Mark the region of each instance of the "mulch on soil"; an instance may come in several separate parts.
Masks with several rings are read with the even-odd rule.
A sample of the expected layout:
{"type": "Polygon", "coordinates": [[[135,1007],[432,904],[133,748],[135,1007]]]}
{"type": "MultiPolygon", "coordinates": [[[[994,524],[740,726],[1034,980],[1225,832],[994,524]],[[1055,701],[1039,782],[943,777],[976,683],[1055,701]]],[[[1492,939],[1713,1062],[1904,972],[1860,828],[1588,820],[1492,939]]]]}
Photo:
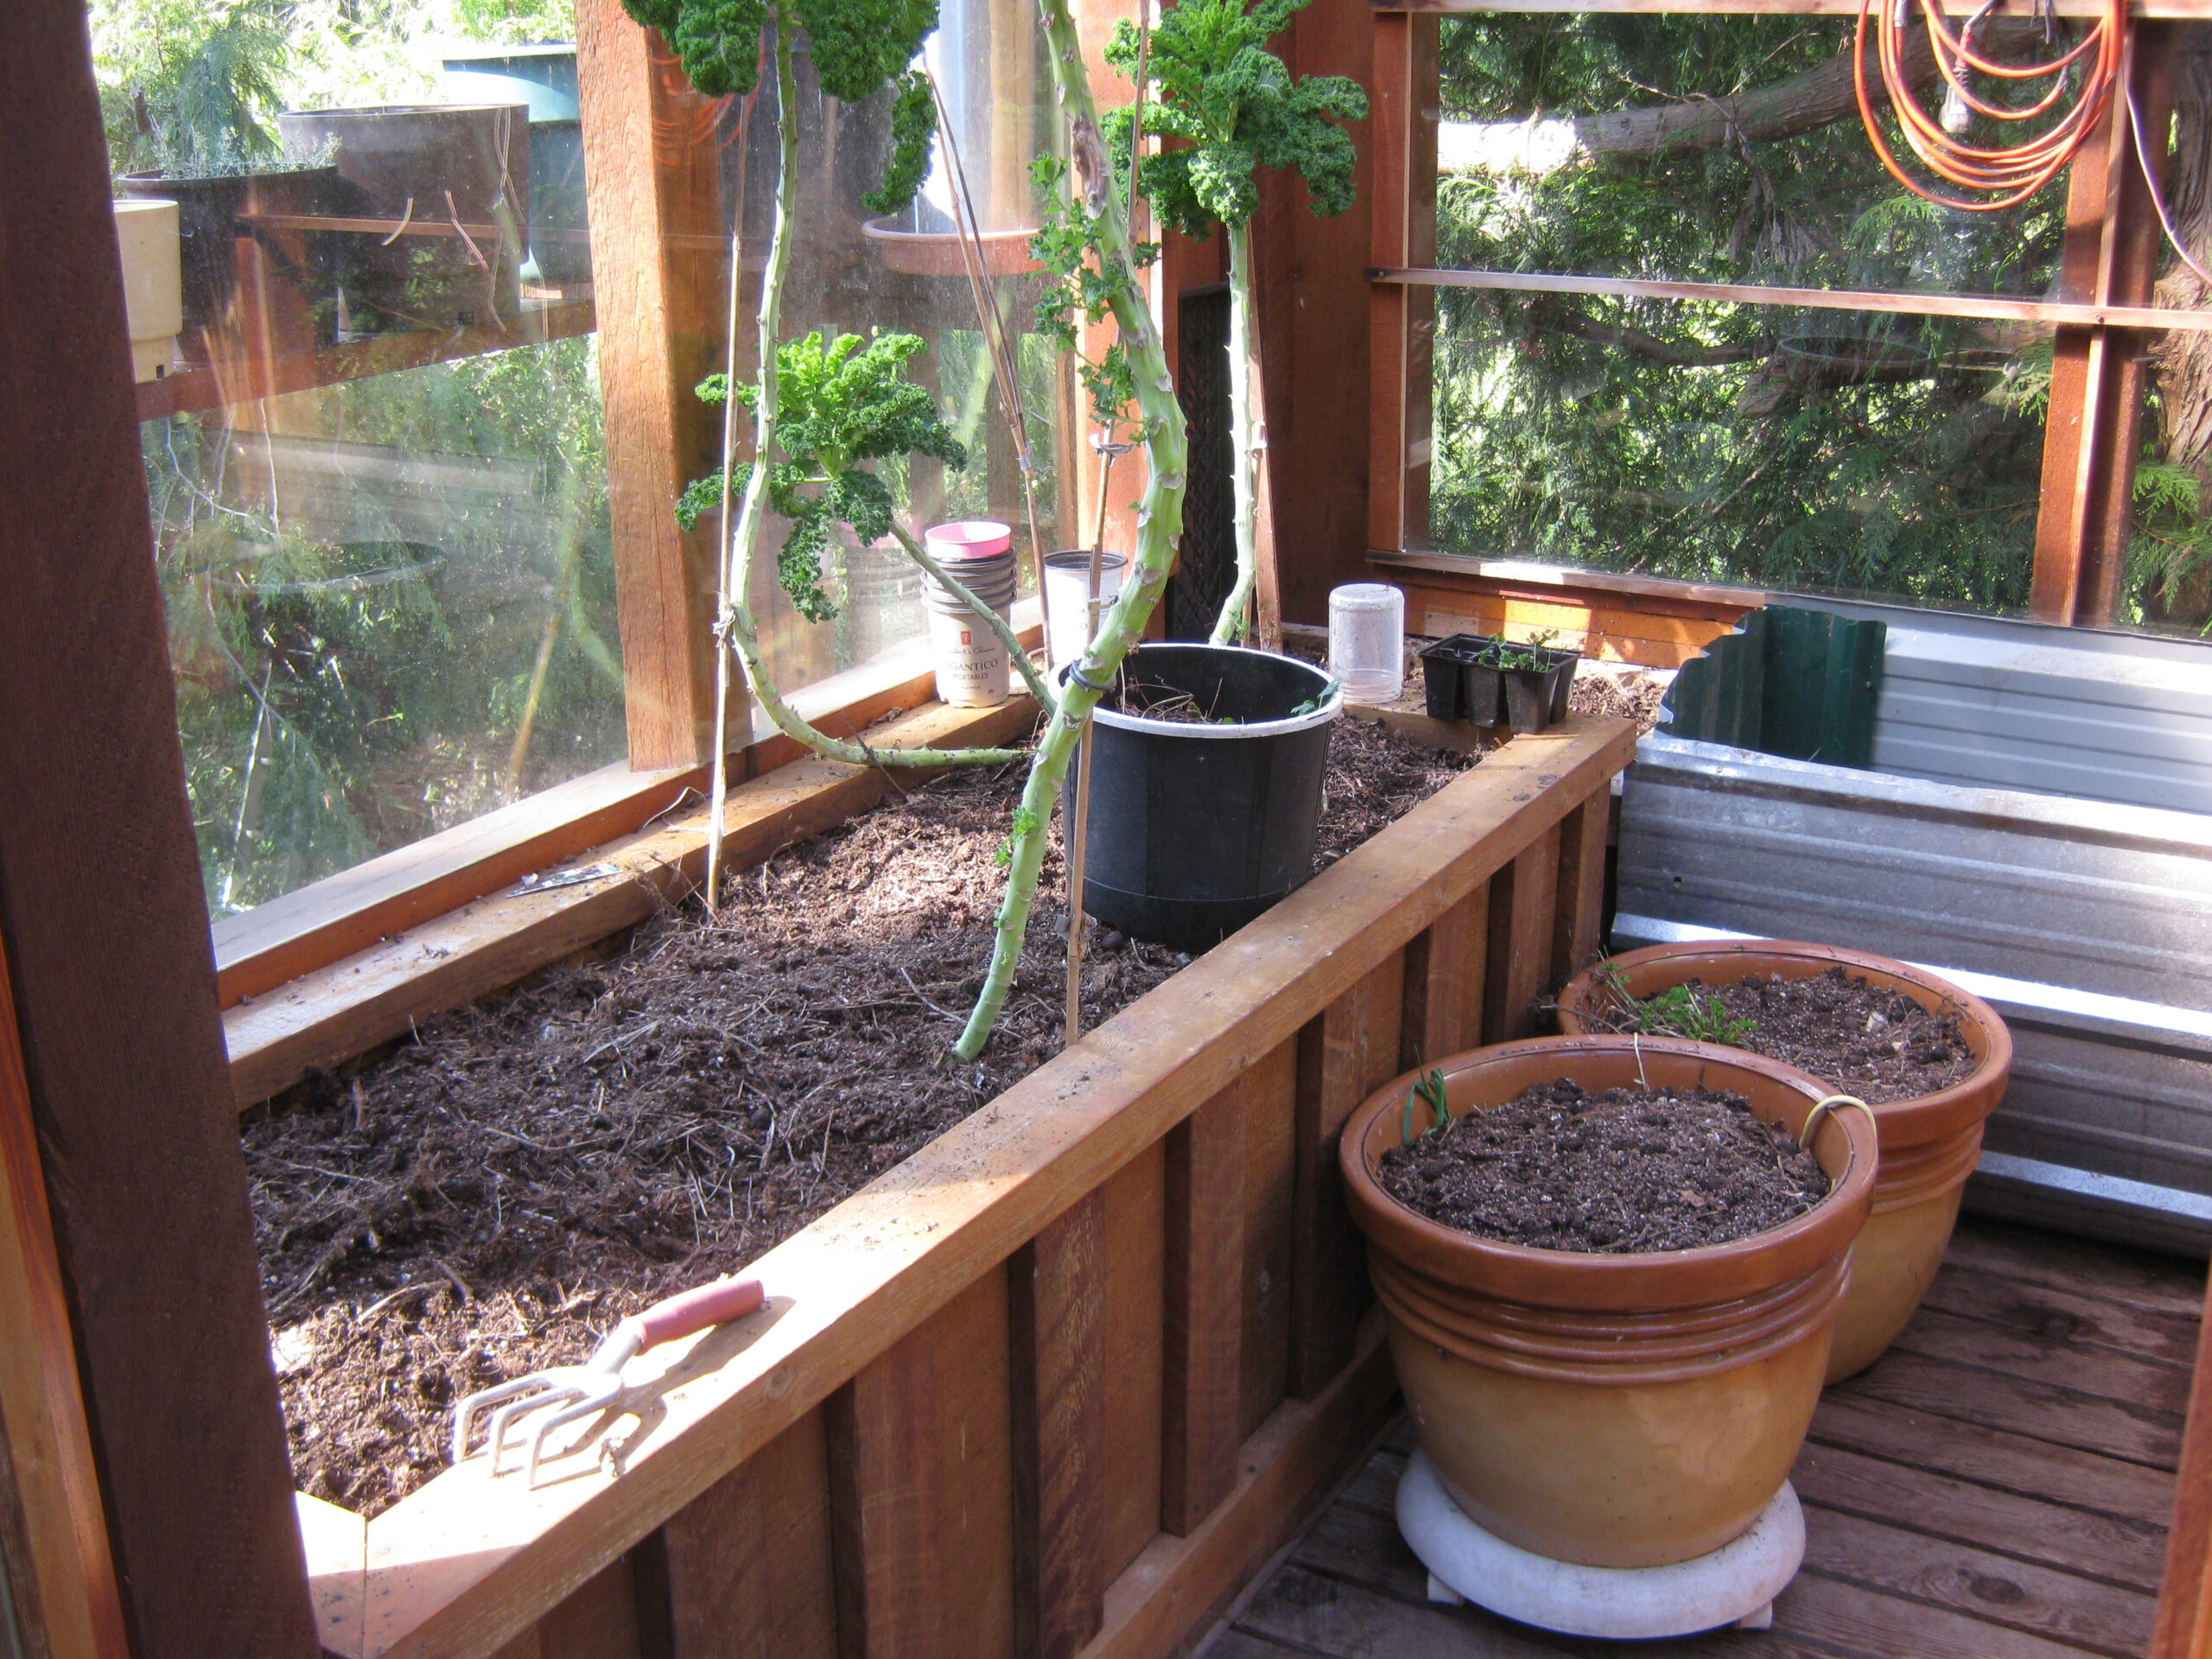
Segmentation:
{"type": "MultiPolygon", "coordinates": [[[[911,781],[876,808],[735,877],[719,919],[689,904],[639,928],[619,956],[551,970],[521,988],[423,1023],[416,1039],[348,1077],[322,1074],[244,1134],[263,1275],[297,1482],[305,1491],[372,1516],[444,1467],[449,1411],[458,1396],[543,1366],[581,1361],[614,1321],[667,1294],[742,1268],[1059,1051],[1066,918],[1057,833],[1007,1014],[977,1065],[940,1065],[982,981],[1004,877],[995,859],[1024,776],[1012,767],[911,781]]],[[[1318,865],[1340,857],[1475,762],[1472,756],[1411,747],[1376,726],[1347,718],[1333,728],[1318,865]]],[[[1096,1025],[1167,978],[1189,958],[1107,932],[1092,936],[1084,971],[1086,1024],[1096,1025]]]]}
{"type": "Polygon", "coordinates": [[[1570,692],[1571,709],[1575,714],[1627,718],[1636,721],[1639,735],[1648,735],[1655,729],[1670,682],[1646,676],[1617,678],[1599,674],[1578,672],[1570,692]]]}
{"type": "Polygon", "coordinates": [[[1708,987],[1694,979],[1688,985],[1700,996],[1719,1002],[1732,1018],[1751,1021],[1752,1028],[1732,1045],[1793,1065],[1876,1106],[1936,1092],[1968,1078],[1978,1064],[1966,1043],[1957,1018],[1950,1014],[1931,1014],[1909,996],[1880,988],[1837,965],[1808,978],[1752,975],[1741,981],[1708,987]]]}
{"type": "Polygon", "coordinates": [[[1742,1096],[1726,1090],[1615,1089],[1592,1094],[1564,1078],[1528,1088],[1515,1100],[1489,1110],[1465,1112],[1447,1128],[1387,1151],[1382,1160],[1381,1184],[1402,1203],[1433,1221],[1479,1237],[1548,1250],[1637,1255],[1720,1244],[1776,1228],[1813,1208],[1829,1191],[1827,1175],[1787,1130],[1758,1119],[1742,1096]]]}

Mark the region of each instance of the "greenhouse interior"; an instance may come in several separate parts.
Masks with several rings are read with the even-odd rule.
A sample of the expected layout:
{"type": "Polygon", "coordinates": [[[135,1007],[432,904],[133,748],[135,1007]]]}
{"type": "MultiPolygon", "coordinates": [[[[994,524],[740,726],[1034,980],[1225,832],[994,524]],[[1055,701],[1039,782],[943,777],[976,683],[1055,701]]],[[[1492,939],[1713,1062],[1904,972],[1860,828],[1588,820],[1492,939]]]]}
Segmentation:
{"type": "Polygon", "coordinates": [[[9,0],[0,22],[0,543],[19,582],[0,610],[0,1659],[2212,1659],[2212,0],[9,0]]]}

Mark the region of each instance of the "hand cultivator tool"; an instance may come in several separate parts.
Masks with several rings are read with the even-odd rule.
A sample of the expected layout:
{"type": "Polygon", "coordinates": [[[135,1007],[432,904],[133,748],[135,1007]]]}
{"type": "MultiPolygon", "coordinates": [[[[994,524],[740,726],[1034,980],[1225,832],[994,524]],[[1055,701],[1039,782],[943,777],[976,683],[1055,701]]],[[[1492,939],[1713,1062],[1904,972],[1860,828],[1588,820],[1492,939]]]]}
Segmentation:
{"type": "Polygon", "coordinates": [[[537,1468],[549,1439],[563,1427],[611,1407],[622,1393],[621,1368],[630,1358],[657,1345],[748,1314],[763,1306],[764,1291],[758,1281],[722,1280],[677,1294],[620,1322],[582,1365],[548,1368],[471,1395],[455,1410],[452,1451],[455,1465],[467,1457],[471,1428],[479,1413],[493,1408],[486,1445],[496,1478],[510,1428],[524,1414],[549,1408],[530,1438],[527,1461],[528,1484],[535,1485],[537,1468]]]}

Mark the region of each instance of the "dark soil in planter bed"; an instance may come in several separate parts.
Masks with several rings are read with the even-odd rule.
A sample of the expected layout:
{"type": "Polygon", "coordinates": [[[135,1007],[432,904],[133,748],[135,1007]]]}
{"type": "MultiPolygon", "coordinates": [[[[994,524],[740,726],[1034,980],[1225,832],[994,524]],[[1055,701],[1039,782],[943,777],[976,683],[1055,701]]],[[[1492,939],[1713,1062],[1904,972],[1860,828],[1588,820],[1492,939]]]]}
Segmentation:
{"type": "MultiPolygon", "coordinates": [[[[640,927],[618,956],[551,970],[518,989],[423,1023],[416,1039],[348,1077],[321,1074],[245,1133],[252,1204],[296,1477],[302,1489],[366,1515],[379,1512],[442,1469],[455,1397],[543,1365],[578,1362],[616,1319],[665,1294],[741,1268],[1058,1052],[1065,968],[1058,843],[1047,856],[1038,912],[1005,1019],[978,1065],[939,1066],[980,984],[1004,876],[993,860],[1024,777],[1015,767],[903,782],[906,792],[736,878],[718,923],[690,904],[640,927]]],[[[1333,730],[1319,864],[1340,857],[1475,762],[1472,756],[1416,748],[1375,725],[1344,720],[1333,730]]],[[[1186,957],[1096,934],[1085,967],[1086,1021],[1095,1026],[1170,976],[1186,957]]]]}
{"type": "Polygon", "coordinates": [[[1851,975],[1840,965],[1808,978],[1758,976],[1709,988],[1694,979],[1687,982],[1702,998],[1720,1002],[1732,1018],[1751,1021],[1753,1028],[1732,1045],[1793,1065],[1876,1105],[1942,1090],[1970,1077],[1977,1065],[1955,1015],[1929,1013],[1913,999],[1851,975]]]}
{"type": "MultiPolygon", "coordinates": [[[[1380,1183],[1401,1202],[1432,1220],[1481,1238],[1561,1251],[1635,1255],[1716,1245],[1770,1230],[1810,1210],[1829,1190],[1827,1175],[1785,1129],[1765,1122],[1732,1090],[1614,1089],[1591,1095],[1565,1078],[1529,1087],[1510,1103],[1462,1115],[1447,1128],[1384,1153],[1380,1183]]],[[[1414,1124],[1419,1128],[1423,1105],[1416,1100],[1414,1124]]]]}

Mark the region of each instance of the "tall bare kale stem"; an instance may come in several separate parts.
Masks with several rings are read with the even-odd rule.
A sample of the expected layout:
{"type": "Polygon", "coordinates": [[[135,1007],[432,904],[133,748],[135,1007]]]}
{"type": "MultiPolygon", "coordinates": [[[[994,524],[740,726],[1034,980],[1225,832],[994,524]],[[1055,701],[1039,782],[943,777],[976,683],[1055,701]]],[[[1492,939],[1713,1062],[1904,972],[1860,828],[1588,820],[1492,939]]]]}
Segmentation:
{"type": "Polygon", "coordinates": [[[1253,410],[1250,350],[1255,310],[1249,216],[1225,223],[1230,254],[1230,337],[1228,344],[1236,579],[1217,616],[1210,640],[1215,645],[1241,644],[1249,634],[1249,619],[1255,593],[1257,571],[1255,542],[1257,479],[1266,445],[1263,412],[1253,410]]]}
{"type": "MultiPolygon", "coordinates": [[[[1138,512],[1136,555],[1130,578],[1079,664],[1083,676],[1103,687],[1141,634],[1165,587],[1181,528],[1187,456],[1185,425],[1163,349],[1136,277],[1131,239],[1066,0],[1039,0],[1058,99],[1070,124],[1077,180],[1095,234],[1095,257],[1113,282],[1110,308],[1133,371],[1150,475],[1138,512]]],[[[1082,729],[1101,693],[1072,676],[1035,750],[1013,830],[1007,890],[997,918],[993,956],[987,978],[953,1053],[964,1063],[977,1058],[1002,1009],[1014,976],[1042,866],[1051,813],[1082,729]]]]}
{"type": "MultiPolygon", "coordinates": [[[[749,603],[751,577],[766,507],[779,395],[777,349],[780,335],[780,308],[789,266],[791,239],[790,207],[798,189],[798,137],[790,35],[792,25],[782,5],[774,5],[769,16],[777,77],[779,162],[773,201],[773,224],[758,316],[753,460],[729,550],[725,622],[754,696],[780,731],[825,757],[859,766],[937,766],[969,764],[994,765],[1023,759],[1023,751],[1005,748],[938,749],[880,749],[822,733],[792,709],[772,681],[760,651],[756,621],[749,603]]],[[[996,626],[1002,620],[963,589],[959,595],[970,609],[996,626]]],[[[917,550],[902,531],[899,537],[912,554],[917,550]]],[[[734,262],[729,281],[736,284],[741,276],[734,262]]]]}

